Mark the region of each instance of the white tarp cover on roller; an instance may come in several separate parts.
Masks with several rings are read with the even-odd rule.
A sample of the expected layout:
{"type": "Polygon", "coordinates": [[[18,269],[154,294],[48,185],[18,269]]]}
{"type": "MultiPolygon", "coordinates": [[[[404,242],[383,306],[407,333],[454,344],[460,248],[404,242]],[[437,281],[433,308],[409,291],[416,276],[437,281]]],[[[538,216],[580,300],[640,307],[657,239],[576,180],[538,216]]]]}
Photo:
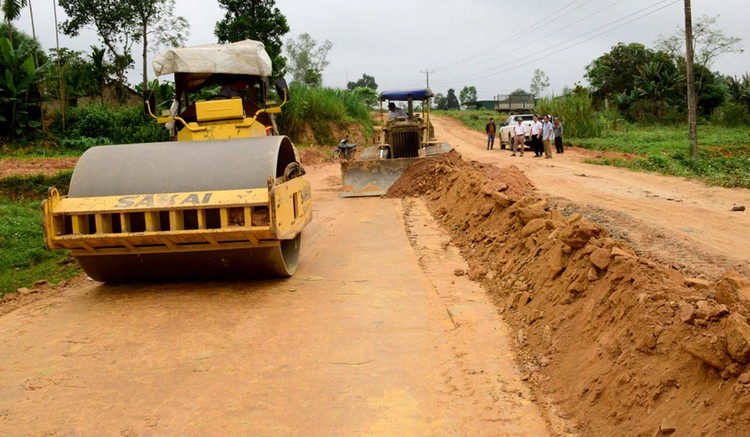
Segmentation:
{"type": "Polygon", "coordinates": [[[271,60],[266,51],[263,43],[251,40],[245,40],[233,43],[205,45],[170,49],[158,55],[153,62],[153,67],[156,75],[161,76],[176,73],[208,73],[241,74],[263,76],[270,76],[272,72],[271,60]]]}

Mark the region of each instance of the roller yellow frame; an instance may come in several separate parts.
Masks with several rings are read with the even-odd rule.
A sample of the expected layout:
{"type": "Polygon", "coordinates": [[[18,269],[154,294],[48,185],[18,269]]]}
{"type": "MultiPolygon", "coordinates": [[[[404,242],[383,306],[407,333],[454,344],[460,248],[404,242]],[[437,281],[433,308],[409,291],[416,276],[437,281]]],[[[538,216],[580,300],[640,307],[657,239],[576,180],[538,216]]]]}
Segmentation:
{"type": "Polygon", "coordinates": [[[294,239],[312,219],[311,192],[310,183],[300,177],[275,186],[270,180],[268,189],[234,190],[78,198],[62,198],[56,189],[51,189],[42,206],[44,216],[45,244],[49,249],[70,249],[73,255],[130,254],[227,249],[233,247],[248,247],[277,246],[280,240],[294,239]]]}

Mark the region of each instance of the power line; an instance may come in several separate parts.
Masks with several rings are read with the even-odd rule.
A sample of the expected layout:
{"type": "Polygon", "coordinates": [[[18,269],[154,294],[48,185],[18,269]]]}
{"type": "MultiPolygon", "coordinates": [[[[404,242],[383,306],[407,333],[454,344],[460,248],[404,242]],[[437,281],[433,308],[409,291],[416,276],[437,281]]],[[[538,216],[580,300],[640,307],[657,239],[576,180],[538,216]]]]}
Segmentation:
{"type": "MultiPolygon", "coordinates": [[[[444,66],[438,67],[440,69],[447,69],[466,64],[464,63],[471,59],[479,57],[499,47],[507,45],[523,37],[524,33],[519,33],[508,40],[501,41],[496,44],[477,53],[461,60],[444,66]]],[[[541,26],[552,20],[561,18],[593,0],[586,0],[584,3],[573,8],[567,9],[572,5],[582,0],[573,0],[573,1],[564,6],[552,13],[546,18],[534,25],[541,26]],[[558,12],[563,11],[566,10],[563,14],[555,16],[558,12]]]]}
{"type": "MultiPolygon", "coordinates": [[[[590,14],[571,23],[566,24],[566,25],[562,27],[569,27],[574,26],[580,23],[585,21],[590,18],[601,13],[608,9],[613,7],[626,0],[618,0],[590,14]]],[[[532,46],[538,43],[543,41],[548,38],[556,35],[557,31],[552,32],[529,42],[525,44],[532,46]]],[[[503,53],[486,59],[475,64],[476,65],[487,63],[506,55],[507,54],[503,53]]],[[[668,0],[661,0],[664,1],[670,1],[668,0]]],[[[648,6],[653,7],[654,5],[648,6]]]]}
{"type": "MultiPolygon", "coordinates": [[[[624,26],[632,22],[650,15],[681,1],[682,0],[664,0],[654,5],[652,5],[598,27],[538,52],[533,55],[526,55],[511,62],[511,64],[533,56],[548,52],[571,42],[577,39],[627,19],[635,15],[658,6],[662,3],[669,2],[665,5],[641,15],[635,17],[617,26],[599,32],[586,39],[566,47],[561,48],[558,52],[567,50],[602,35],[624,26]]],[[[542,59],[546,56],[538,56],[528,61],[515,66],[509,67],[504,66],[491,68],[475,74],[467,76],[463,76],[461,80],[470,79],[477,80],[513,70],[537,61],[542,59]]]]}

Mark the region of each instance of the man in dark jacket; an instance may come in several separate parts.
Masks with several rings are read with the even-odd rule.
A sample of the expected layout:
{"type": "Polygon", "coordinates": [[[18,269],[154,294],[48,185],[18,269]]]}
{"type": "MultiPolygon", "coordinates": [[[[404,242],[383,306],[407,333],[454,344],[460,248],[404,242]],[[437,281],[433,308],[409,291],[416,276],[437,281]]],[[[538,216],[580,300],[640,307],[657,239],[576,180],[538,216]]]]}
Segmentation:
{"type": "Polygon", "coordinates": [[[492,150],[494,145],[495,136],[496,130],[496,125],[494,121],[494,118],[490,118],[488,123],[486,125],[485,129],[487,136],[487,150],[492,150]]]}

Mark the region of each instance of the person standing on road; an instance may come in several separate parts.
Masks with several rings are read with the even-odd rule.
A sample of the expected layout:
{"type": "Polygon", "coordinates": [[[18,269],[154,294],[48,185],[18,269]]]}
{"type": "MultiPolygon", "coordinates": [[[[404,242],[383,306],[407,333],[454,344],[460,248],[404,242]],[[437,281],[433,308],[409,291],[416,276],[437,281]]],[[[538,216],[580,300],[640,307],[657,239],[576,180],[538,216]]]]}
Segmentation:
{"type": "Polygon", "coordinates": [[[553,127],[552,123],[550,121],[550,116],[544,115],[544,121],[542,131],[543,146],[546,160],[552,158],[551,146],[551,142],[554,138],[553,127]]]}
{"type": "Polygon", "coordinates": [[[532,148],[535,154],[534,158],[542,156],[542,124],[537,115],[534,114],[531,127],[531,136],[532,148]]]}
{"type": "Polygon", "coordinates": [[[490,118],[488,123],[486,125],[485,129],[487,136],[487,150],[492,150],[494,145],[495,136],[496,130],[496,125],[494,121],[494,118],[490,118]]]}
{"type": "Polygon", "coordinates": [[[514,127],[514,141],[511,156],[515,156],[518,149],[520,152],[520,156],[522,157],[524,153],[525,145],[524,143],[525,139],[526,127],[522,124],[524,120],[520,117],[516,118],[517,123],[514,127]]]}
{"type": "Polygon", "coordinates": [[[563,142],[562,135],[563,137],[563,127],[559,119],[560,118],[555,116],[553,126],[553,132],[556,149],[556,152],[560,154],[564,153],[563,142]]]}

